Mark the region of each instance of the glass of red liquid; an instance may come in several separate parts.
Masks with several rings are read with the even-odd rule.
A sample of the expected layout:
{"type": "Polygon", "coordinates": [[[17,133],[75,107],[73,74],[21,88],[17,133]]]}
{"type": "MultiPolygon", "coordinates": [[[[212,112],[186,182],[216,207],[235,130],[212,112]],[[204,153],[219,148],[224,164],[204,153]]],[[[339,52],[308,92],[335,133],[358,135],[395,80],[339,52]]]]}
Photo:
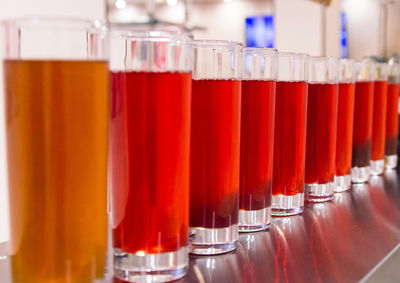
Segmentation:
{"type": "Polygon", "coordinates": [[[133,282],[157,282],[174,280],[184,276],[188,266],[188,251],[190,140],[191,92],[193,52],[190,39],[182,34],[173,34],[154,31],[126,32],[113,30],[110,37],[111,58],[110,62],[112,93],[110,147],[111,177],[111,200],[114,265],[114,274],[116,278],[133,282]]]}
{"type": "Polygon", "coordinates": [[[308,82],[309,56],[305,54],[293,53],[284,53],[278,52],[278,73],[276,87],[275,121],[274,138],[274,152],[272,190],[272,216],[286,216],[299,214],[304,210],[304,189],[305,167],[306,133],[307,111],[308,82]]]}
{"type": "Polygon", "coordinates": [[[354,110],[355,88],[355,62],[350,59],[340,59],[339,66],[339,82],[338,105],[337,132],[336,151],[336,168],[334,192],[342,192],[351,189],[351,166],[352,152],[353,132],[354,110]]]}
{"type": "Polygon", "coordinates": [[[310,57],[308,96],[307,121],[306,156],[305,183],[305,200],[309,202],[319,202],[328,201],[333,198],[334,190],[335,163],[336,157],[337,110],[338,106],[338,93],[339,63],[336,58],[328,57],[310,57]]]}
{"type": "Polygon", "coordinates": [[[211,255],[225,253],[235,249],[238,236],[239,195],[240,149],[241,80],[242,76],[242,44],[228,41],[194,41],[193,45],[195,54],[192,87],[192,101],[190,186],[190,253],[200,255],[211,255]]]}
{"type": "Polygon", "coordinates": [[[397,154],[398,132],[398,126],[399,122],[398,109],[399,98],[400,84],[400,64],[393,62],[389,62],[389,74],[387,98],[386,126],[385,151],[385,157],[384,155],[386,169],[395,169],[397,166],[398,158],[397,154]]]}
{"type": "Polygon", "coordinates": [[[368,181],[370,174],[370,164],[372,149],[372,126],[374,91],[375,63],[369,60],[364,60],[355,64],[356,70],[355,102],[354,115],[353,140],[351,178],[353,183],[363,183],[368,181]]]}
{"type": "Polygon", "coordinates": [[[388,81],[389,71],[389,65],[386,63],[376,63],[375,66],[374,98],[373,109],[373,118],[372,141],[371,168],[371,175],[379,175],[383,174],[384,170],[384,160],[385,146],[386,126],[387,104],[388,81]]]}
{"type": "Polygon", "coordinates": [[[252,232],[264,230],[269,226],[271,219],[271,203],[272,191],[273,147],[275,108],[275,94],[277,71],[277,53],[276,49],[247,47],[243,51],[244,59],[242,89],[241,124],[240,174],[239,220],[239,232],[252,232]]]}

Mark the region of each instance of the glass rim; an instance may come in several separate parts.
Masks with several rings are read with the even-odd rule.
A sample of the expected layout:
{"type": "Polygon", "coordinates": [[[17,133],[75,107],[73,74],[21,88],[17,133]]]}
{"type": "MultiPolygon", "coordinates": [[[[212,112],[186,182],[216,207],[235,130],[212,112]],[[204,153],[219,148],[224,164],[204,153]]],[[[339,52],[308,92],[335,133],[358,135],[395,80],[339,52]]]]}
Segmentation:
{"type": "Polygon", "coordinates": [[[339,58],[339,62],[346,62],[354,64],[356,61],[354,59],[346,58],[339,58]]]}
{"type": "Polygon", "coordinates": [[[198,47],[209,48],[229,48],[240,49],[240,52],[243,48],[243,44],[242,43],[237,41],[223,40],[194,40],[193,39],[192,44],[194,48],[198,47]]]}
{"type": "Polygon", "coordinates": [[[147,30],[145,29],[136,29],[134,28],[130,29],[114,27],[109,29],[108,35],[110,39],[115,38],[132,41],[151,42],[168,42],[180,44],[187,44],[192,43],[193,39],[189,34],[181,33],[175,33],[162,30],[153,29],[151,28],[147,30]]]}
{"type": "Polygon", "coordinates": [[[311,60],[322,61],[327,61],[332,60],[338,62],[339,62],[339,59],[337,57],[329,56],[309,56],[310,60],[311,62],[311,60]]]}
{"type": "Polygon", "coordinates": [[[291,52],[278,52],[278,56],[283,57],[299,57],[310,58],[310,55],[305,53],[291,52]]]}
{"type": "Polygon", "coordinates": [[[243,47],[243,53],[253,53],[268,54],[277,55],[278,52],[276,48],[258,47],[243,47]]]}
{"type": "Polygon", "coordinates": [[[20,17],[7,19],[0,21],[0,25],[4,27],[26,28],[33,29],[61,30],[76,31],[91,31],[91,33],[98,33],[104,34],[108,30],[106,25],[103,21],[96,19],[92,19],[76,17],[67,17],[45,16],[30,16],[26,17],[20,17]]]}

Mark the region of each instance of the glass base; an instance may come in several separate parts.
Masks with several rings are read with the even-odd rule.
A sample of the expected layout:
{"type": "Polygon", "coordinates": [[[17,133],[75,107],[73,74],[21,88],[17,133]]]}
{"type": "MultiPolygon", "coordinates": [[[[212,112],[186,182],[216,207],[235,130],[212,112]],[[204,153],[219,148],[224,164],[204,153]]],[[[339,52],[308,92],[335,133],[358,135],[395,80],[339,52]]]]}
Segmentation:
{"type": "Polygon", "coordinates": [[[271,211],[272,216],[290,216],[299,214],[303,212],[304,208],[304,193],[299,193],[295,195],[278,195],[272,196],[272,213],[271,211]]]}
{"type": "Polygon", "coordinates": [[[371,171],[371,175],[375,175],[375,176],[383,174],[385,167],[385,163],[384,159],[380,159],[382,160],[371,160],[370,163],[371,171]]]}
{"type": "Polygon", "coordinates": [[[190,230],[190,253],[196,255],[215,255],[220,254],[227,253],[236,249],[236,243],[238,239],[238,224],[234,224],[229,227],[223,228],[213,228],[191,227],[190,230]]]}
{"type": "Polygon", "coordinates": [[[323,202],[331,200],[333,198],[334,190],[334,184],[335,183],[331,182],[330,183],[320,184],[305,184],[305,201],[308,202],[323,202]]]}
{"type": "Polygon", "coordinates": [[[346,191],[350,189],[351,187],[351,175],[349,174],[350,175],[336,176],[334,178],[334,184],[335,184],[334,188],[334,192],[337,193],[346,191]]]}
{"type": "Polygon", "coordinates": [[[187,247],[183,247],[177,251],[154,254],[147,254],[143,252],[138,252],[134,254],[125,252],[119,249],[114,249],[114,276],[119,279],[130,282],[162,282],[176,280],[183,277],[186,273],[188,268],[188,260],[187,247]]]}
{"type": "Polygon", "coordinates": [[[363,167],[353,167],[351,170],[351,177],[352,183],[363,183],[368,182],[368,181],[370,174],[370,166],[367,166],[363,167]]]}
{"type": "Polygon", "coordinates": [[[271,209],[272,208],[268,207],[263,209],[257,210],[240,210],[239,213],[239,232],[255,232],[264,230],[268,228],[270,224],[271,220],[271,209]]]}
{"type": "Polygon", "coordinates": [[[396,155],[385,155],[384,160],[385,158],[385,168],[388,169],[395,169],[397,166],[398,160],[398,156],[396,155]]]}

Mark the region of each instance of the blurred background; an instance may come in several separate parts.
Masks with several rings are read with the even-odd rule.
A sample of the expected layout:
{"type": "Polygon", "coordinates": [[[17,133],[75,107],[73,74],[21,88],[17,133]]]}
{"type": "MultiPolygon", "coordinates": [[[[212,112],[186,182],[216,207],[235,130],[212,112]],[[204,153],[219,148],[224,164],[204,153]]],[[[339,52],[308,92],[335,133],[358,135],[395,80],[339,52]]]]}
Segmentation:
{"type": "MultiPolygon", "coordinates": [[[[191,32],[198,39],[220,39],[240,41],[249,46],[274,47],[281,51],[293,51],[311,54],[359,59],[368,56],[375,56],[383,60],[393,54],[400,53],[400,0],[34,0],[1,0],[0,5],[0,20],[8,18],[34,15],[97,18],[117,25],[176,25],[183,29],[191,32]]],[[[0,244],[8,239],[8,207],[4,158],[0,159],[0,186],[0,244]]],[[[4,131],[3,101],[1,97],[0,102],[0,134],[4,131]]],[[[4,144],[0,144],[0,157],[5,155],[4,144]]],[[[5,140],[0,137],[0,143],[5,140]]]]}

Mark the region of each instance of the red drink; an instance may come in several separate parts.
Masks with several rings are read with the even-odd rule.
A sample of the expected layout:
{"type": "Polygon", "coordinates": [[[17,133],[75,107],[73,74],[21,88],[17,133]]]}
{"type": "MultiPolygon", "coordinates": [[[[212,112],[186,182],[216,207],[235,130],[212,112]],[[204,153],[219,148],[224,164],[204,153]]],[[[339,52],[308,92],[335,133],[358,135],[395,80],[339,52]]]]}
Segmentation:
{"type": "Polygon", "coordinates": [[[386,121],[387,97],[388,81],[375,81],[374,86],[373,118],[372,141],[372,156],[371,160],[382,160],[384,156],[385,146],[386,121]]]}
{"type": "Polygon", "coordinates": [[[191,75],[187,73],[116,72],[112,76],[112,115],[111,126],[112,196],[113,216],[112,223],[114,247],[128,253],[144,252],[149,253],[171,252],[187,246],[187,241],[189,202],[190,101],[191,81],[191,75]]]}
{"type": "Polygon", "coordinates": [[[245,210],[259,210],[271,206],[272,173],[273,165],[273,148],[275,105],[275,90],[276,82],[272,81],[252,80],[242,81],[241,143],[240,160],[240,209],[245,210]]]}
{"type": "Polygon", "coordinates": [[[306,135],[307,101],[308,82],[289,82],[279,81],[276,85],[276,100],[275,117],[274,144],[273,181],[272,192],[274,196],[281,195],[291,196],[303,192],[304,185],[305,163],[306,135]]]}
{"type": "Polygon", "coordinates": [[[352,167],[366,167],[370,166],[371,154],[372,123],[373,108],[374,92],[374,82],[367,82],[356,82],[355,99],[354,117],[353,140],[352,167]]]}
{"type": "Polygon", "coordinates": [[[191,159],[190,178],[190,227],[225,228],[238,223],[239,164],[240,156],[240,116],[241,94],[241,82],[233,80],[193,80],[192,87],[191,159]]]}
{"type": "Polygon", "coordinates": [[[337,108],[338,98],[338,84],[315,83],[309,84],[308,95],[307,134],[305,182],[305,184],[326,184],[334,181],[335,167],[336,141],[337,108]]]}
{"type": "Polygon", "coordinates": [[[387,101],[386,132],[385,155],[397,155],[398,128],[399,119],[398,114],[399,89],[399,84],[388,84],[387,101]]]}
{"type": "Polygon", "coordinates": [[[353,131],[354,111],[355,87],[355,83],[339,83],[338,106],[337,134],[336,151],[336,175],[339,176],[349,175],[351,168],[352,149],[353,131]]]}

